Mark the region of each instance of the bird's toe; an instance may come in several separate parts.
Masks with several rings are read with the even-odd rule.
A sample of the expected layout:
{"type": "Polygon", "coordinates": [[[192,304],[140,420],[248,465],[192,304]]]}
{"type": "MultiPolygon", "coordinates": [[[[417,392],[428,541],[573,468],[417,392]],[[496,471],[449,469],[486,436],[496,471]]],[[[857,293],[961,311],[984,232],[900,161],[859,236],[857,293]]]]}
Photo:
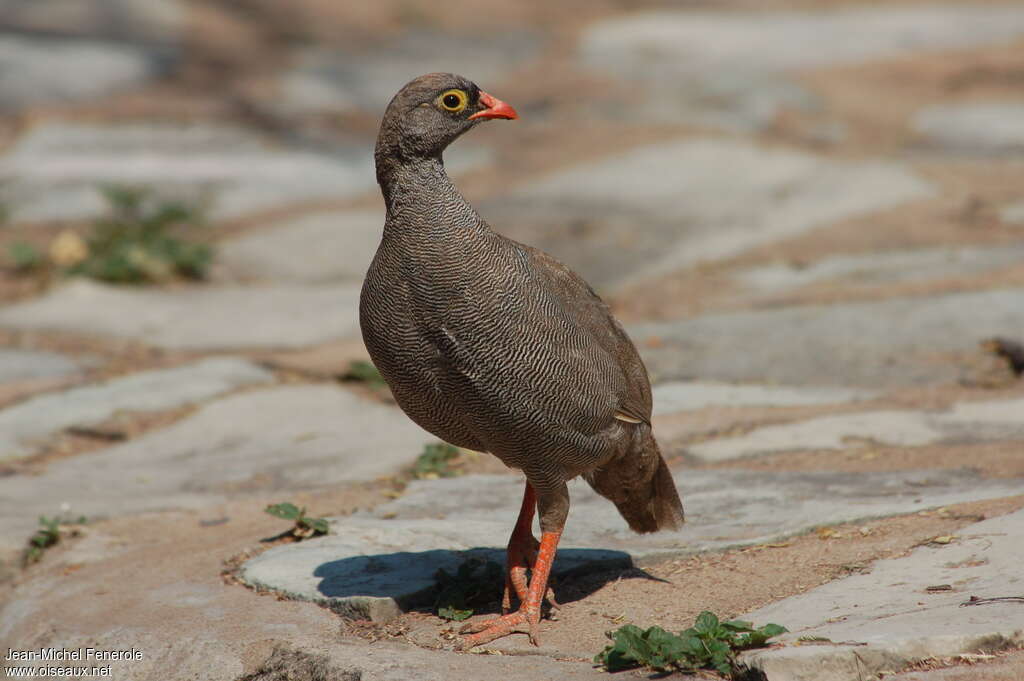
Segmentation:
{"type": "Polygon", "coordinates": [[[465,650],[497,639],[513,633],[525,633],[529,635],[530,640],[533,645],[538,645],[539,623],[539,612],[526,612],[522,609],[513,613],[475,623],[468,623],[459,629],[459,634],[463,636],[456,645],[456,649],[465,650]]]}

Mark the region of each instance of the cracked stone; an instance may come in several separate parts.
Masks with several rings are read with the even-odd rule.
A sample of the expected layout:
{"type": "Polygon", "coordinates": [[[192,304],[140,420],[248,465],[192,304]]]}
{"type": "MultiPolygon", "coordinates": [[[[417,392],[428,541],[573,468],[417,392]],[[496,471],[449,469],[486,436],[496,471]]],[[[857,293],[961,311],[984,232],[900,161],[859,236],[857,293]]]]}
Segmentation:
{"type": "Polygon", "coordinates": [[[781,638],[788,646],[744,653],[740,660],[765,674],[768,681],[786,681],[827,678],[831,681],[856,681],[882,672],[899,670],[919,660],[1024,646],[1024,610],[1019,603],[997,602],[975,607],[960,606],[971,597],[988,598],[1020,594],[1023,580],[1017,575],[1024,556],[1024,510],[962,528],[957,539],[946,546],[921,546],[905,557],[875,561],[870,572],[835,580],[803,594],[787,598],[742,616],[744,620],[781,623],[791,631],[781,638]],[[862,644],[793,646],[799,636],[819,637],[829,641],[862,644]],[[950,591],[927,592],[928,585],[952,584],[950,591]]]}
{"type": "Polygon", "coordinates": [[[0,309],[0,326],[22,329],[58,330],[129,338],[160,347],[178,349],[265,348],[293,348],[358,337],[358,301],[361,285],[356,283],[309,285],[289,283],[243,286],[197,286],[172,290],[130,289],[83,280],[78,280],[54,289],[42,297],[0,309]]]}
{"type": "Polygon", "coordinates": [[[564,260],[600,289],[628,285],[706,261],[735,255],[754,247],[789,238],[842,219],[867,214],[933,195],[934,188],[900,164],[878,161],[839,161],[794,150],[766,149],[744,140],[704,138],[673,141],[637,148],[602,161],[590,162],[550,174],[514,191],[510,197],[489,202],[481,210],[497,230],[519,240],[536,245],[564,260]],[[562,223],[563,229],[551,230],[553,222],[562,223]],[[585,231],[587,239],[579,239],[579,228],[585,231]]]}
{"type": "Polygon", "coordinates": [[[71,513],[94,518],[155,510],[204,508],[230,498],[258,492],[290,492],[328,487],[394,473],[412,463],[426,444],[437,440],[410,421],[397,407],[386,405],[333,385],[299,385],[247,391],[208,402],[182,420],[129,441],[81,456],[54,461],[28,485],[23,475],[0,477],[0,550],[21,546],[36,524],[38,516],[55,514],[64,502],[70,505],[71,513]]]}
{"type": "Polygon", "coordinates": [[[245,360],[226,357],[208,359],[174,368],[139,372],[97,384],[36,396],[0,411],[0,460],[30,454],[37,446],[67,427],[101,422],[124,410],[151,412],[166,410],[207,399],[240,387],[274,382],[273,375],[245,360]]]}

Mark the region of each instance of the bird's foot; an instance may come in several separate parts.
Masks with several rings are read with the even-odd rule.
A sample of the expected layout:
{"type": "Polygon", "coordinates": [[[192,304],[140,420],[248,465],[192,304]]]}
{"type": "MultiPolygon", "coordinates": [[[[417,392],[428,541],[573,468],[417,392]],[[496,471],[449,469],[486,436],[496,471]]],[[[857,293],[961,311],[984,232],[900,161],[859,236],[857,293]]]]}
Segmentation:
{"type": "Polygon", "coordinates": [[[535,646],[539,645],[538,639],[540,614],[539,608],[527,610],[521,608],[519,611],[476,623],[468,623],[459,630],[459,634],[463,635],[456,646],[457,650],[466,650],[475,646],[490,642],[513,633],[525,633],[529,635],[530,642],[535,646]]]}

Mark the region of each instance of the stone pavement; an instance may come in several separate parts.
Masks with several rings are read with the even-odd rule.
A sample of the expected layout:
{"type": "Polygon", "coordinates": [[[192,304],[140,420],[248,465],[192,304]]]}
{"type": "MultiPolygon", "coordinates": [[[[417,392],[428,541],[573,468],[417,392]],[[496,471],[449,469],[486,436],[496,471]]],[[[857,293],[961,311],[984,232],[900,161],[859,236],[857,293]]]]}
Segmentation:
{"type": "MultiPolygon", "coordinates": [[[[1020,489],[1020,480],[991,483],[965,472],[892,474],[779,473],[773,474],[726,471],[696,472],[678,468],[673,472],[689,511],[686,525],[680,531],[637,537],[624,526],[613,507],[577,479],[570,487],[573,512],[561,542],[554,572],[566,572],[589,562],[596,566],[616,562],[632,565],[672,556],[776,542],[819,526],[894,515],[979,499],[1013,495],[1020,489]]],[[[509,513],[522,493],[520,480],[507,476],[467,476],[449,480],[413,483],[402,497],[371,512],[332,520],[332,536],[269,550],[245,564],[240,575],[247,583],[295,598],[322,603],[337,611],[387,621],[432,585],[438,568],[451,572],[470,555],[503,562],[500,538],[508,531],[509,513]]],[[[586,651],[572,650],[563,654],[585,656],[586,651]]]]}
{"type": "Polygon", "coordinates": [[[817,639],[814,646],[781,648],[747,653],[744,661],[773,679],[799,679],[826,678],[841,681],[861,679],[868,675],[897,670],[917,659],[1024,646],[1024,612],[1019,601],[1023,581],[1018,568],[1024,555],[1024,512],[1019,512],[968,526],[949,545],[921,546],[908,557],[877,561],[869,574],[852,575],[745,615],[755,621],[786,621],[790,630],[783,640],[800,642],[801,637],[817,639]],[[983,601],[971,606],[972,599],[983,601]]]}
{"type": "MultiPolygon", "coordinates": [[[[578,627],[536,651],[519,636],[496,642],[485,656],[451,653],[439,618],[404,611],[429,597],[436,571],[476,555],[499,561],[522,492],[520,475],[466,455],[460,477],[407,481],[406,471],[432,438],[373,387],[338,381],[362,351],[356,311],[362,277],[375,251],[383,218],[371,157],[378,115],[397,86],[423,71],[455,69],[519,108],[522,120],[479,130],[458,142],[447,163],[467,198],[502,233],[548,250],[584,275],[625,320],[654,380],[655,424],[686,503],[688,522],[681,531],[640,537],[629,532],[613,507],[579,481],[556,570],[567,581],[776,548],[834,525],[915,518],[960,504],[989,504],[1005,513],[960,528],[943,544],[916,547],[908,534],[892,558],[867,560],[861,574],[816,573],[820,579],[757,602],[737,588],[721,615],[786,625],[783,644],[741,658],[766,681],[860,679],[934,659],[1024,646],[1020,603],[1003,601],[960,607],[966,599],[1018,596],[1024,514],[1013,500],[1024,493],[1024,385],[1009,363],[981,345],[993,336],[1024,343],[1024,193],[1020,181],[1024,7],[1019,3],[780,3],[713,9],[516,4],[473,13],[414,3],[393,15],[304,0],[285,18],[272,4],[52,0],[0,8],[0,244],[47,244],[66,228],[83,235],[106,209],[100,187],[129,182],[208,205],[216,263],[209,281],[142,288],[54,278],[33,288],[3,260],[0,279],[0,640],[12,647],[138,647],[145,660],[114,667],[117,679],[476,679],[607,679],[588,662],[608,621],[597,612],[613,589],[603,584],[566,603],[567,617],[543,628],[578,627]],[[298,543],[260,542],[286,527],[261,510],[286,499],[330,518],[331,535],[298,543]],[[41,517],[83,515],[90,522],[24,570],[17,559],[41,517]],[[99,432],[111,421],[137,424],[110,443],[99,432]],[[374,620],[360,635],[338,614],[374,620]]],[[[629,604],[649,613],[681,610],[685,585],[668,584],[658,601],[636,586],[629,604]]]]}

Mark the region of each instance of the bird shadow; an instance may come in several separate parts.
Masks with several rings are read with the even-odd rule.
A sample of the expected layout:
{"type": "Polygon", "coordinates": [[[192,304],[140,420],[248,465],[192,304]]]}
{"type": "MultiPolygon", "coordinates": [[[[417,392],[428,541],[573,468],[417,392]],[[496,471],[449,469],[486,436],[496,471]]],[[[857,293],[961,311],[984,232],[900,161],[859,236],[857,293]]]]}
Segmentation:
{"type": "MultiPolygon", "coordinates": [[[[505,549],[478,547],[462,551],[438,549],[418,552],[406,552],[353,556],[323,563],[316,567],[313,574],[320,579],[317,589],[322,596],[335,602],[337,611],[343,613],[351,610],[344,604],[352,599],[392,598],[402,611],[421,610],[433,607],[443,583],[458,577],[460,566],[469,561],[496,563],[503,570],[489,579],[490,586],[476,609],[478,613],[498,612],[504,581],[505,549]],[[446,576],[438,577],[441,570],[446,576]]],[[[610,582],[626,578],[658,579],[635,566],[629,554],[620,551],[596,549],[566,548],[559,550],[552,571],[551,585],[558,603],[567,603],[583,599],[610,582]]]]}

